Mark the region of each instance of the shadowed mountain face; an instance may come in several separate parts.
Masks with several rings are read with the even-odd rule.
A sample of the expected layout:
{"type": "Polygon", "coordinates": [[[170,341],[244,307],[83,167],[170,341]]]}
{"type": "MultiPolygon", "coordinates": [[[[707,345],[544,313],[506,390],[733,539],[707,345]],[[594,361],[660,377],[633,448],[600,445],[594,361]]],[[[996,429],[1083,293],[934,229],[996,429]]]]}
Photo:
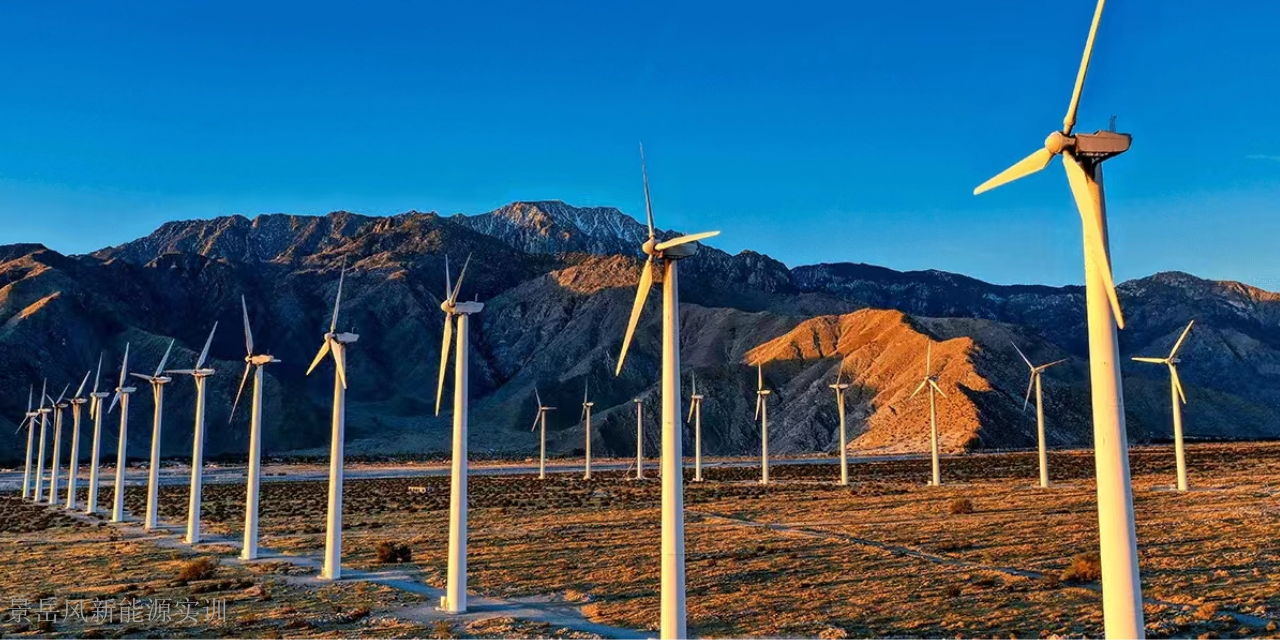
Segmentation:
{"type": "MultiPolygon", "coordinates": [[[[167,223],[150,236],[86,256],[65,256],[36,245],[0,245],[0,460],[21,459],[26,436],[14,433],[30,385],[48,377],[51,390],[78,380],[107,352],[101,388],[114,388],[125,343],[130,344],[132,370],[150,374],[171,337],[178,340],[170,367],[187,368],[216,320],[207,436],[209,454],[243,455],[247,445],[247,411],[227,415],[245,366],[240,296],[246,297],[258,346],[284,361],[267,369],[264,397],[265,449],[270,453],[326,453],[333,372],[329,363],[304,376],[327,325],[341,263],[350,265],[340,327],[362,335],[349,354],[348,451],[354,454],[447,452],[449,412],[433,413],[443,314],[439,310],[446,250],[457,269],[468,253],[474,257],[461,295],[487,302],[472,327],[472,450],[479,455],[533,455],[534,389],[559,410],[549,416],[549,444],[558,453],[582,450],[584,424],[579,421],[583,384],[590,382],[597,455],[633,455],[636,435],[634,397],[643,399],[644,437],[651,455],[658,453],[660,300],[653,294],[623,373],[612,374],[638,276],[642,224],[612,208],[576,208],[560,202],[521,202],[473,216],[413,212],[384,218],[340,212],[318,217],[279,214],[167,223]]],[[[923,376],[925,343],[934,341],[934,370],[947,397],[938,399],[939,423],[946,450],[1033,446],[1034,413],[1022,409],[1028,371],[1009,344],[1016,341],[1035,362],[1069,359],[1044,377],[1049,436],[1054,445],[1091,444],[1083,289],[1078,287],[1000,286],[941,271],[901,272],[860,264],[824,264],[791,268],[750,250],[733,256],[706,246],[681,264],[682,356],[686,390],[692,370],[704,395],[704,443],[707,454],[757,453],[754,364],[761,361],[770,389],[770,449],[778,454],[831,451],[837,444],[833,381],[841,366],[854,386],[847,395],[851,447],[866,452],[922,451],[928,444],[928,398],[908,396],[923,376]]],[[[1168,374],[1165,368],[1126,361],[1131,355],[1165,355],[1189,319],[1197,320],[1179,367],[1187,389],[1186,430],[1191,437],[1280,437],[1280,293],[1165,272],[1120,286],[1129,326],[1122,334],[1129,434],[1135,441],[1170,437],[1168,374]]],[[[194,384],[181,377],[166,391],[164,454],[189,455],[194,384]]],[[[151,394],[140,393],[133,403],[131,447],[141,457],[150,441],[151,394]]],[[[114,451],[118,413],[104,417],[104,451],[114,451]]]]}

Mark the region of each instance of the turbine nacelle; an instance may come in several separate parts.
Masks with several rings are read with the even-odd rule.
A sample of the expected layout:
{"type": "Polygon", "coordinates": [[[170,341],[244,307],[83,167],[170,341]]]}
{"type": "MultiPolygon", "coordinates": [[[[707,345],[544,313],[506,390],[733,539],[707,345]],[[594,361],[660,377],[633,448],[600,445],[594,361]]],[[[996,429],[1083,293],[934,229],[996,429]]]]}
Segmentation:
{"type": "Polygon", "coordinates": [[[279,363],[280,361],[272,356],[263,354],[264,355],[250,355],[245,357],[244,361],[248,364],[254,366],[261,366],[274,363],[279,363]]]}

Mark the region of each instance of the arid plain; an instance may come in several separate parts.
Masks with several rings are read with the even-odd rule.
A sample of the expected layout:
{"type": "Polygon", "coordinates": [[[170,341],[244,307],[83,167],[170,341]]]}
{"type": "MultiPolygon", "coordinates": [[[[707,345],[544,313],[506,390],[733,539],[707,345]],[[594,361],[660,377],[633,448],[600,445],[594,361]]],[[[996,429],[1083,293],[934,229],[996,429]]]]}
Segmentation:
{"type": "MultiPolygon", "coordinates": [[[[349,479],[346,485],[345,581],[334,584],[316,580],[322,546],[326,481],[266,482],[261,498],[264,559],[245,565],[236,559],[244,496],[243,484],[215,483],[205,489],[204,520],[211,542],[190,548],[179,543],[188,490],[183,486],[162,486],[160,512],[169,530],[150,533],[23,502],[12,492],[0,495],[1,632],[6,636],[153,637],[221,635],[243,637],[582,637],[651,635],[657,624],[659,483],[606,470],[587,483],[577,474],[473,476],[471,483],[470,581],[474,611],[458,619],[434,611],[444,580],[448,477],[349,479]],[[113,601],[142,608],[183,599],[198,602],[222,600],[226,618],[167,621],[134,614],[127,622],[94,620],[86,603],[83,619],[63,616],[69,602],[113,601]],[[30,621],[14,621],[10,611],[16,602],[29,603],[30,621]],[[58,619],[39,622],[35,612],[42,600],[58,619]]],[[[852,466],[850,487],[836,486],[837,465],[774,463],[771,486],[761,487],[756,467],[712,467],[705,482],[686,484],[689,633],[704,637],[1008,637],[1099,636],[1102,630],[1099,588],[1088,553],[1097,549],[1092,455],[1084,451],[1062,451],[1050,455],[1054,487],[1037,489],[1034,453],[983,454],[946,458],[941,488],[926,487],[927,459],[864,462],[852,466]]],[[[1196,444],[1188,447],[1193,491],[1171,492],[1174,464],[1171,446],[1136,447],[1131,454],[1147,624],[1151,637],[1278,637],[1280,611],[1280,444],[1196,444]]],[[[130,486],[125,499],[130,513],[141,513],[146,490],[130,486]]]]}

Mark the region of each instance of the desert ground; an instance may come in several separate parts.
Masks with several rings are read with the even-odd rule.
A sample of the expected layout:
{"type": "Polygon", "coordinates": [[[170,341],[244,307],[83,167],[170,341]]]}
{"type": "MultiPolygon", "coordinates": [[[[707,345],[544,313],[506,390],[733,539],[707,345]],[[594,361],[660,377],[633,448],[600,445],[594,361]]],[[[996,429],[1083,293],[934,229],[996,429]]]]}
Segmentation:
{"type": "MultiPolygon", "coordinates": [[[[261,560],[245,564],[237,559],[244,504],[244,485],[219,481],[204,488],[204,524],[210,542],[193,547],[181,543],[188,490],[177,483],[161,487],[160,515],[169,528],[152,532],[23,502],[13,490],[0,494],[0,633],[22,637],[649,637],[657,628],[659,483],[651,468],[649,480],[637,481],[614,469],[583,482],[580,472],[555,473],[542,482],[527,474],[477,475],[470,480],[470,583],[473,611],[459,618],[435,611],[444,583],[448,478],[437,475],[348,478],[345,493],[345,579],[337,584],[318,581],[327,482],[280,479],[262,484],[261,560]],[[156,615],[162,603],[188,602],[195,615],[156,615]]],[[[776,462],[767,488],[749,462],[706,470],[706,482],[686,484],[689,633],[702,637],[1076,637],[1102,634],[1101,600],[1090,552],[1097,549],[1092,453],[1059,451],[1050,455],[1052,488],[1038,489],[1035,453],[977,454],[944,459],[942,487],[927,487],[927,459],[863,461],[851,466],[851,486],[836,486],[837,464],[776,462]]],[[[1135,447],[1131,459],[1148,633],[1151,637],[1280,637],[1280,444],[1194,444],[1188,447],[1192,492],[1173,492],[1174,460],[1169,446],[1135,447]]],[[[143,512],[145,487],[127,487],[126,510],[143,512]]]]}

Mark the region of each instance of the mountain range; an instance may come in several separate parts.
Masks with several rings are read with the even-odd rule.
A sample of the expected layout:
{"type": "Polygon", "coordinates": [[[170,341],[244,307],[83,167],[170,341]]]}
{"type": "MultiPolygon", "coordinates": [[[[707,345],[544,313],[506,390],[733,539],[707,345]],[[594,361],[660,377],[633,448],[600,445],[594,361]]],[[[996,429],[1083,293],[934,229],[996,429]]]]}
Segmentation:
{"type": "MultiPolygon", "coordinates": [[[[629,456],[635,451],[634,397],[644,399],[644,437],[651,456],[658,452],[659,296],[652,296],[622,376],[612,374],[638,274],[644,226],[615,208],[519,201],[485,214],[444,216],[415,212],[380,218],[339,211],[321,217],[278,214],[166,223],[145,238],[75,257],[32,244],[0,245],[0,461],[20,460],[26,436],[14,433],[31,385],[48,378],[51,395],[80,380],[106,352],[101,386],[114,389],[121,354],[129,343],[132,370],[150,374],[170,340],[177,340],[170,367],[190,366],[214,322],[219,325],[210,356],[218,372],[210,386],[208,453],[235,457],[247,449],[247,414],[228,415],[245,364],[239,297],[247,301],[257,344],[283,361],[268,368],[264,396],[264,448],[268,454],[324,455],[327,451],[332,371],[325,364],[309,378],[304,373],[325,332],[341,264],[349,266],[340,328],[362,335],[349,353],[348,452],[363,455],[439,454],[448,450],[449,415],[434,416],[446,251],[456,265],[473,255],[463,294],[487,303],[473,324],[471,450],[475,456],[529,456],[536,453],[534,389],[559,410],[549,418],[549,447],[558,454],[579,452],[584,436],[578,410],[586,382],[596,403],[594,452],[629,456]]],[[[927,400],[908,396],[924,373],[925,343],[933,340],[935,371],[947,396],[938,406],[942,440],[947,451],[1035,446],[1035,418],[1022,407],[1029,372],[1010,344],[1015,343],[1036,362],[1066,358],[1044,376],[1049,439],[1055,447],[1091,444],[1084,293],[1082,287],[1003,286],[943,271],[900,272],[872,265],[845,263],[788,267],[766,255],[746,250],[733,256],[708,245],[682,263],[682,365],[704,394],[705,454],[749,454],[759,449],[759,430],[753,419],[756,363],[762,365],[771,396],[771,453],[831,452],[837,446],[834,395],[828,387],[840,370],[855,384],[848,396],[852,449],[867,453],[921,451],[928,443],[927,400]]],[[[1118,288],[1128,324],[1121,336],[1129,439],[1138,442],[1170,438],[1169,383],[1165,369],[1127,361],[1130,355],[1165,355],[1187,322],[1196,319],[1179,370],[1187,390],[1186,430],[1190,438],[1280,438],[1280,293],[1171,271],[1123,283],[1118,288]]],[[[190,455],[193,384],[179,377],[166,391],[164,454],[190,455]]],[[[140,392],[132,406],[131,450],[140,457],[149,445],[151,398],[140,392]]],[[[104,452],[115,451],[116,414],[106,418],[104,452]]]]}

